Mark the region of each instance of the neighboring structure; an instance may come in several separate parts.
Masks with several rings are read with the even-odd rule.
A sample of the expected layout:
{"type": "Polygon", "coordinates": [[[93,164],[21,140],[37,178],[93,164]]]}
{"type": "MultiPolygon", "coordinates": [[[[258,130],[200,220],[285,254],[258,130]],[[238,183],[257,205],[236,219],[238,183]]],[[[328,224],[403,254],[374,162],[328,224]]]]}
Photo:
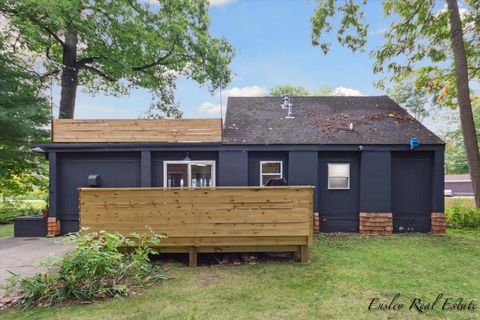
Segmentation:
{"type": "Polygon", "coordinates": [[[431,215],[444,212],[443,190],[444,184],[444,143],[387,96],[372,97],[229,97],[225,123],[222,131],[220,120],[151,120],[108,120],[90,123],[80,120],[57,120],[53,127],[53,143],[38,146],[46,152],[50,165],[50,185],[49,216],[61,220],[61,234],[78,230],[78,187],[197,187],[226,186],[261,186],[271,179],[284,178],[289,185],[314,185],[314,211],[319,212],[320,232],[359,232],[381,234],[396,232],[429,232],[431,228],[431,215]]]}
{"type": "Polygon", "coordinates": [[[473,185],[469,174],[460,174],[456,175],[445,175],[445,196],[474,196],[473,189],[473,185]]]}

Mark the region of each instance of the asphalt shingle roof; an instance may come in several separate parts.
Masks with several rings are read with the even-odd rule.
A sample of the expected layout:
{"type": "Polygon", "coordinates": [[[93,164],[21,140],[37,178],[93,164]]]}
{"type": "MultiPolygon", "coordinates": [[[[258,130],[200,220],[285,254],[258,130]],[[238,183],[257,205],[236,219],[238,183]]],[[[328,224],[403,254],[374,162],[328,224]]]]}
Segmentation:
{"type": "Polygon", "coordinates": [[[223,134],[223,144],[230,144],[385,144],[408,144],[411,137],[418,137],[420,144],[443,144],[443,141],[411,116],[388,96],[358,96],[353,97],[333,96],[320,97],[291,97],[294,119],[286,119],[287,111],[281,108],[282,97],[229,97],[223,134]],[[354,127],[350,131],[350,122],[354,127]]]}

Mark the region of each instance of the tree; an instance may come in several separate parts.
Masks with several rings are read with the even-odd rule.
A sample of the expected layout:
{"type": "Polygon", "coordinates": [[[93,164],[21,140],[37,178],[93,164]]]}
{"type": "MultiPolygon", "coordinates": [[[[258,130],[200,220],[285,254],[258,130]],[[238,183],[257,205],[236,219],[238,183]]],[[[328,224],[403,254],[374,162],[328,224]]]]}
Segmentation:
{"type": "Polygon", "coordinates": [[[293,96],[308,96],[310,95],[309,91],[302,86],[286,85],[281,85],[274,88],[270,91],[270,95],[275,96],[282,96],[286,95],[293,96]]]}
{"type": "Polygon", "coordinates": [[[403,108],[410,112],[414,118],[421,122],[427,117],[428,117],[430,113],[428,109],[429,101],[429,94],[425,91],[418,91],[411,82],[410,84],[401,84],[395,87],[393,91],[390,93],[393,99],[403,108]]]}
{"type": "MultiPolygon", "coordinates": [[[[18,66],[14,58],[0,51],[0,193],[3,197],[20,194],[31,190],[33,185],[46,187],[46,160],[30,151],[30,144],[36,142],[45,142],[49,136],[48,132],[45,128],[49,121],[49,107],[45,100],[36,96],[38,88],[32,85],[32,77],[18,66]]],[[[2,43],[0,40],[0,48],[2,43]]]]}
{"type": "Polygon", "coordinates": [[[330,96],[335,94],[331,87],[325,84],[320,85],[319,90],[315,92],[311,92],[302,86],[296,86],[286,84],[288,85],[281,85],[274,88],[270,91],[270,95],[275,96],[282,96],[286,95],[293,96],[330,96]]]}
{"type": "MultiPolygon", "coordinates": [[[[466,156],[463,140],[462,130],[458,129],[447,132],[445,136],[446,146],[446,156],[445,160],[446,168],[447,173],[452,174],[464,174],[468,173],[467,159],[466,156]]],[[[473,112],[474,118],[477,134],[477,141],[480,141],[480,103],[476,103],[478,104],[473,107],[473,112]]],[[[480,148],[480,142],[479,145],[480,148]]]]}
{"type": "Polygon", "coordinates": [[[212,37],[209,32],[208,0],[160,0],[152,6],[153,1],[135,0],[94,0],[1,0],[0,11],[9,21],[11,28],[9,35],[15,38],[13,51],[23,46],[30,51],[43,57],[44,70],[48,70],[53,63],[52,71],[38,76],[42,78],[52,74],[61,85],[61,93],[59,118],[74,118],[75,98],[79,84],[90,93],[102,92],[118,96],[127,94],[131,90],[137,88],[145,88],[151,91],[153,98],[152,107],[161,110],[168,116],[178,115],[178,105],[174,103],[175,80],[181,75],[203,84],[209,83],[211,92],[220,87],[224,87],[229,83],[232,76],[228,67],[234,55],[234,50],[225,39],[212,37]]]}
{"type": "MultiPolygon", "coordinates": [[[[457,0],[446,0],[446,8],[439,9],[435,0],[383,0],[383,8],[385,16],[393,21],[384,34],[385,42],[370,53],[375,61],[373,68],[374,73],[388,74],[388,78],[377,82],[377,87],[384,88],[386,79],[396,84],[412,80],[418,90],[430,90],[439,104],[458,108],[469,170],[473,183],[476,206],[480,208],[480,155],[472,111],[469,81],[480,78],[480,1],[465,1],[466,8],[459,9],[457,0]]],[[[331,21],[339,14],[340,22],[337,32],[337,38],[340,44],[349,47],[352,51],[363,50],[367,42],[368,26],[362,6],[366,0],[359,4],[350,0],[339,1],[329,0],[317,0],[317,6],[312,17],[312,44],[321,47],[325,54],[329,51],[330,43],[322,40],[322,32],[331,32],[336,24],[331,21]]]]}

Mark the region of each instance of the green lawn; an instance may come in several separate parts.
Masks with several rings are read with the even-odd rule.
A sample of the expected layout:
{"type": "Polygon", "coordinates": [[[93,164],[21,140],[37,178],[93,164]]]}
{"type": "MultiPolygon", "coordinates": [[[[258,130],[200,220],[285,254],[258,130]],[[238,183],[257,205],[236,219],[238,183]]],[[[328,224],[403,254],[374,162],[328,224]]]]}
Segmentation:
{"type": "Polygon", "coordinates": [[[1,225],[0,223],[0,237],[11,236],[13,236],[14,229],[13,224],[9,224],[1,225]]]}
{"type": "Polygon", "coordinates": [[[131,298],[110,300],[92,305],[31,309],[27,311],[13,310],[3,315],[2,319],[201,319],[388,319],[480,319],[480,309],[473,312],[461,311],[428,311],[423,314],[408,310],[392,311],[368,311],[368,306],[372,297],[379,297],[384,302],[397,293],[401,293],[401,300],[409,309],[409,298],[416,297],[433,300],[440,292],[452,297],[480,300],[480,238],[473,235],[466,237],[457,234],[452,236],[423,236],[415,235],[405,236],[371,237],[331,235],[323,235],[317,239],[311,249],[311,263],[305,266],[295,262],[263,262],[253,265],[222,267],[218,266],[190,268],[175,264],[168,265],[171,279],[131,298]]]}
{"type": "Polygon", "coordinates": [[[474,199],[473,197],[445,197],[445,206],[446,208],[450,207],[454,205],[460,205],[470,207],[474,207],[475,204],[474,199]]]}

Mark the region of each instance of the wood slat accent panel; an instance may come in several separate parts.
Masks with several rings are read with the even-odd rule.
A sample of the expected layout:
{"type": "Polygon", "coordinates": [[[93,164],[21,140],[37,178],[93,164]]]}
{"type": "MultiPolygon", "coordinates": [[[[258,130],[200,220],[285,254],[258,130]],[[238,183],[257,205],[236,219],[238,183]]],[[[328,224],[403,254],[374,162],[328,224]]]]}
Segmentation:
{"type": "Polygon", "coordinates": [[[162,241],[162,247],[181,248],[193,246],[208,248],[218,246],[226,247],[249,246],[260,248],[275,246],[299,246],[311,243],[313,235],[313,187],[219,187],[213,188],[182,189],[178,188],[80,188],[80,227],[88,227],[90,231],[100,231],[117,232],[127,235],[133,232],[146,232],[148,226],[158,233],[165,233],[168,238],[162,241]]]}
{"type": "Polygon", "coordinates": [[[52,121],[52,142],[65,142],[69,143],[74,142],[221,142],[221,119],[122,119],[108,120],[58,119],[52,121]]]}

